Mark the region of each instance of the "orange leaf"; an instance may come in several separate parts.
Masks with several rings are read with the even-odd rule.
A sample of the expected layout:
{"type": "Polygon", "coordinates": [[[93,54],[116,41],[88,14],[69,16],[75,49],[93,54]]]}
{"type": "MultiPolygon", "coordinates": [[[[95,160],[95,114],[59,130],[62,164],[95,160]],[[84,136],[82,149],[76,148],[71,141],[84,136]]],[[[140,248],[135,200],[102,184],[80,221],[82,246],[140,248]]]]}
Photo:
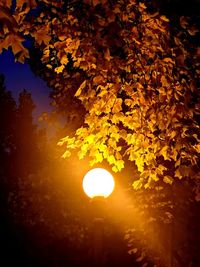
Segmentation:
{"type": "Polygon", "coordinates": [[[62,73],[62,72],[65,67],[64,65],[60,65],[60,66],[55,68],[55,71],[57,74],[62,73]]]}
{"type": "Polygon", "coordinates": [[[46,45],[50,43],[48,42],[52,39],[51,38],[49,34],[49,26],[44,26],[40,29],[39,29],[32,34],[32,35],[40,46],[43,42],[46,45]]]}
{"type": "Polygon", "coordinates": [[[99,76],[95,76],[93,79],[93,82],[97,84],[100,84],[98,83],[102,82],[103,77],[101,75],[97,75],[99,76]]]}
{"type": "Polygon", "coordinates": [[[163,15],[159,18],[162,20],[166,22],[169,22],[169,19],[165,16],[163,15]]]}
{"type": "Polygon", "coordinates": [[[107,48],[104,54],[104,58],[109,61],[110,61],[111,57],[110,55],[110,51],[109,48],[107,48]]]}
{"type": "Polygon", "coordinates": [[[174,64],[174,60],[171,58],[164,58],[163,61],[165,62],[174,64]]]}
{"type": "Polygon", "coordinates": [[[61,61],[60,61],[62,65],[66,65],[68,62],[68,60],[67,55],[64,55],[61,59],[61,61]]]}
{"type": "Polygon", "coordinates": [[[144,3],[139,3],[139,7],[142,9],[146,9],[147,8],[144,3]]]}
{"type": "Polygon", "coordinates": [[[87,81],[85,80],[79,87],[74,96],[77,97],[81,94],[82,90],[85,88],[86,84],[87,81]]]}

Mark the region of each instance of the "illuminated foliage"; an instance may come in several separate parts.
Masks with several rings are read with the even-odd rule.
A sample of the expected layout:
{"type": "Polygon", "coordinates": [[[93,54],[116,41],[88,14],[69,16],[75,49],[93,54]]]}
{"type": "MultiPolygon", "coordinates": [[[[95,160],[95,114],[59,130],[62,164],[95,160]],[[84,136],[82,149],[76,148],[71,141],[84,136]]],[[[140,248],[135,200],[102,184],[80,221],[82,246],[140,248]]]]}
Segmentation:
{"type": "Polygon", "coordinates": [[[2,38],[0,42],[0,51],[11,46],[17,60],[22,62],[29,56],[23,42],[27,36],[34,39],[34,46],[42,51],[41,60],[49,72],[54,72],[54,105],[59,106],[66,101],[77,99],[85,111],[84,124],[76,130],[72,137],[67,136],[60,140],[59,145],[66,145],[66,150],[62,157],[69,157],[72,149],[77,149],[79,158],[89,155],[91,166],[105,160],[111,165],[114,172],[122,171],[127,160],[135,163],[140,174],[140,178],[132,183],[135,189],[155,187],[161,180],[170,185],[177,179],[191,177],[196,181],[197,199],[200,181],[199,158],[200,149],[199,138],[199,93],[197,87],[197,79],[199,75],[199,48],[190,40],[198,34],[198,30],[189,18],[180,17],[180,25],[174,32],[170,30],[170,23],[167,17],[158,13],[150,13],[146,4],[135,0],[117,1],[98,0],[70,1],[49,1],[45,0],[35,1],[16,1],[16,6],[11,6],[11,1],[4,0],[0,6],[2,26],[0,32],[2,38]]]}

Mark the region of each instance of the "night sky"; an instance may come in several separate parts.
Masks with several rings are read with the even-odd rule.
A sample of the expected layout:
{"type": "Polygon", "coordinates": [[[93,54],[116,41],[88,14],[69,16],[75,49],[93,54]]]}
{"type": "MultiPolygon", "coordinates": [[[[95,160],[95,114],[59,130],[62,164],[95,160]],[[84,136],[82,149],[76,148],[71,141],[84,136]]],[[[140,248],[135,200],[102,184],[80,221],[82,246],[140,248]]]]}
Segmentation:
{"type": "Polygon", "coordinates": [[[36,106],[35,110],[33,114],[36,121],[38,117],[42,112],[50,111],[51,110],[49,94],[50,90],[44,81],[40,78],[34,75],[27,63],[22,64],[18,62],[15,62],[14,57],[11,51],[4,51],[0,56],[0,73],[5,74],[5,84],[7,90],[12,92],[12,95],[15,99],[17,101],[19,93],[24,89],[31,93],[34,102],[36,106]]]}

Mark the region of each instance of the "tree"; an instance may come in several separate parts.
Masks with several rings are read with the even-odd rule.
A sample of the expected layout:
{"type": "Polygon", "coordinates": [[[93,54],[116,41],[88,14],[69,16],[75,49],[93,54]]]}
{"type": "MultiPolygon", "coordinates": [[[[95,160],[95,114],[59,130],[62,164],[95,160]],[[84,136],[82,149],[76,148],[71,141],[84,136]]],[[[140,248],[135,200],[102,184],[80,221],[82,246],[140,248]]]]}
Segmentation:
{"type": "Polygon", "coordinates": [[[7,166],[8,160],[15,150],[15,141],[14,133],[16,126],[16,104],[11,94],[12,93],[8,91],[7,92],[4,84],[5,78],[3,75],[0,75],[0,123],[1,127],[0,132],[0,153],[1,165],[5,167],[1,169],[2,175],[4,174],[3,169],[5,172],[9,172],[10,165],[9,167],[7,166]]]}
{"type": "Polygon", "coordinates": [[[95,0],[91,1],[29,1],[23,0],[11,5],[12,1],[4,0],[4,6],[0,4],[2,26],[0,30],[2,39],[0,45],[0,49],[11,47],[17,60],[23,62],[28,56],[28,51],[24,44],[25,38],[30,38],[37,51],[40,60],[38,72],[44,77],[53,89],[52,97],[54,106],[68,118],[78,112],[81,117],[77,129],[72,131],[66,130],[67,136],[58,143],[67,147],[63,157],[70,156],[71,150],[76,149],[80,158],[89,156],[91,165],[104,161],[108,162],[114,171],[118,172],[130,165],[138,169],[137,178],[132,178],[134,189],[149,189],[152,197],[158,193],[163,194],[162,190],[171,191],[166,185],[175,185],[180,181],[184,187],[196,190],[196,199],[199,200],[200,173],[199,168],[199,87],[198,78],[199,74],[198,21],[193,17],[180,16],[177,21],[174,17],[169,19],[153,9],[149,1],[140,2],[132,0],[120,1],[95,0]]]}
{"type": "MultiPolygon", "coordinates": [[[[10,177],[12,174],[12,158],[14,151],[15,153],[16,146],[15,141],[15,137],[14,133],[16,128],[16,104],[11,94],[11,92],[7,91],[4,84],[6,78],[2,75],[0,75],[0,162],[1,166],[0,175],[0,182],[2,190],[1,195],[1,200],[7,197],[8,195],[8,182],[7,177],[10,177]]],[[[4,205],[1,206],[1,211],[6,209],[4,205]]],[[[3,202],[5,205],[4,201],[0,201],[3,202]]]]}
{"type": "Polygon", "coordinates": [[[39,150],[37,142],[38,135],[36,125],[34,124],[32,114],[35,107],[30,93],[24,90],[19,94],[19,103],[17,109],[17,119],[16,132],[15,134],[17,147],[15,157],[15,169],[17,173],[17,176],[25,176],[33,172],[39,168],[38,164],[39,162],[39,150]]]}
{"type": "Polygon", "coordinates": [[[170,31],[170,21],[163,15],[149,12],[149,4],[139,3],[135,1],[59,1],[18,1],[11,6],[11,1],[4,1],[4,8],[1,4],[2,13],[1,18],[2,24],[1,35],[5,37],[1,42],[1,49],[11,47],[17,59],[22,62],[28,55],[28,50],[23,46],[24,37],[30,37],[34,39],[34,46],[39,48],[42,54],[41,61],[48,68],[56,73],[56,83],[53,82],[55,90],[52,96],[55,104],[63,109],[66,103],[71,102],[76,97],[85,110],[84,122],[82,126],[78,128],[73,137],[67,136],[60,141],[59,145],[66,145],[66,151],[62,157],[70,156],[70,149],[78,149],[79,158],[83,158],[87,153],[91,159],[90,164],[93,165],[104,160],[108,161],[115,173],[122,170],[127,161],[134,162],[140,174],[140,178],[133,182],[134,189],[155,187],[162,180],[166,183],[172,184],[174,180],[186,177],[192,177],[196,182],[198,194],[199,186],[199,95],[197,87],[199,49],[193,40],[198,32],[190,18],[180,17],[180,27],[176,27],[174,31],[170,31]],[[13,13],[8,13],[10,7],[13,13]]]}
{"type": "Polygon", "coordinates": [[[1,167],[0,174],[0,206],[1,228],[1,251],[2,257],[1,262],[7,265],[12,265],[14,261],[22,264],[21,252],[19,248],[19,243],[16,237],[16,233],[12,223],[9,211],[10,205],[9,200],[11,191],[16,193],[17,185],[17,180],[15,174],[15,158],[17,146],[16,141],[17,111],[17,105],[10,92],[6,90],[4,83],[4,76],[0,74],[0,163],[1,167]],[[9,256],[12,254],[12,257],[9,256]]]}

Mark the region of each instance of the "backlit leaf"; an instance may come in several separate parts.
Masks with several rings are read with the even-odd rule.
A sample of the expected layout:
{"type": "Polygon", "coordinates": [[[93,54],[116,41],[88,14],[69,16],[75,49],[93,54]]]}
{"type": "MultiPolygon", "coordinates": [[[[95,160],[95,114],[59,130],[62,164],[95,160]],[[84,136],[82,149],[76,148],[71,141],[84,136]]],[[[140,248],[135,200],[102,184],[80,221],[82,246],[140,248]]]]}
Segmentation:
{"type": "Polygon", "coordinates": [[[60,65],[60,66],[55,68],[55,72],[58,74],[63,72],[63,69],[66,67],[64,65],[60,65]]]}
{"type": "Polygon", "coordinates": [[[68,60],[67,55],[64,55],[61,59],[60,61],[62,65],[66,65],[68,62],[68,60]]]}
{"type": "Polygon", "coordinates": [[[110,56],[110,52],[109,48],[107,48],[104,54],[105,59],[109,61],[110,61],[111,57],[110,56]]]}
{"type": "Polygon", "coordinates": [[[170,176],[166,175],[165,177],[164,175],[163,181],[166,183],[171,185],[173,182],[173,178],[170,176]]]}
{"type": "Polygon", "coordinates": [[[81,96],[79,95],[83,92],[82,91],[86,86],[87,81],[85,80],[79,87],[74,96],[76,97],[81,96]]]}
{"type": "Polygon", "coordinates": [[[137,180],[132,183],[134,184],[132,184],[134,189],[137,190],[142,188],[142,184],[141,180],[137,180]]]}
{"type": "Polygon", "coordinates": [[[71,156],[71,155],[70,151],[65,151],[63,155],[62,154],[62,158],[64,158],[64,159],[71,156]]]}
{"type": "Polygon", "coordinates": [[[166,22],[169,22],[169,19],[165,16],[163,15],[159,18],[162,20],[166,22]]]}

